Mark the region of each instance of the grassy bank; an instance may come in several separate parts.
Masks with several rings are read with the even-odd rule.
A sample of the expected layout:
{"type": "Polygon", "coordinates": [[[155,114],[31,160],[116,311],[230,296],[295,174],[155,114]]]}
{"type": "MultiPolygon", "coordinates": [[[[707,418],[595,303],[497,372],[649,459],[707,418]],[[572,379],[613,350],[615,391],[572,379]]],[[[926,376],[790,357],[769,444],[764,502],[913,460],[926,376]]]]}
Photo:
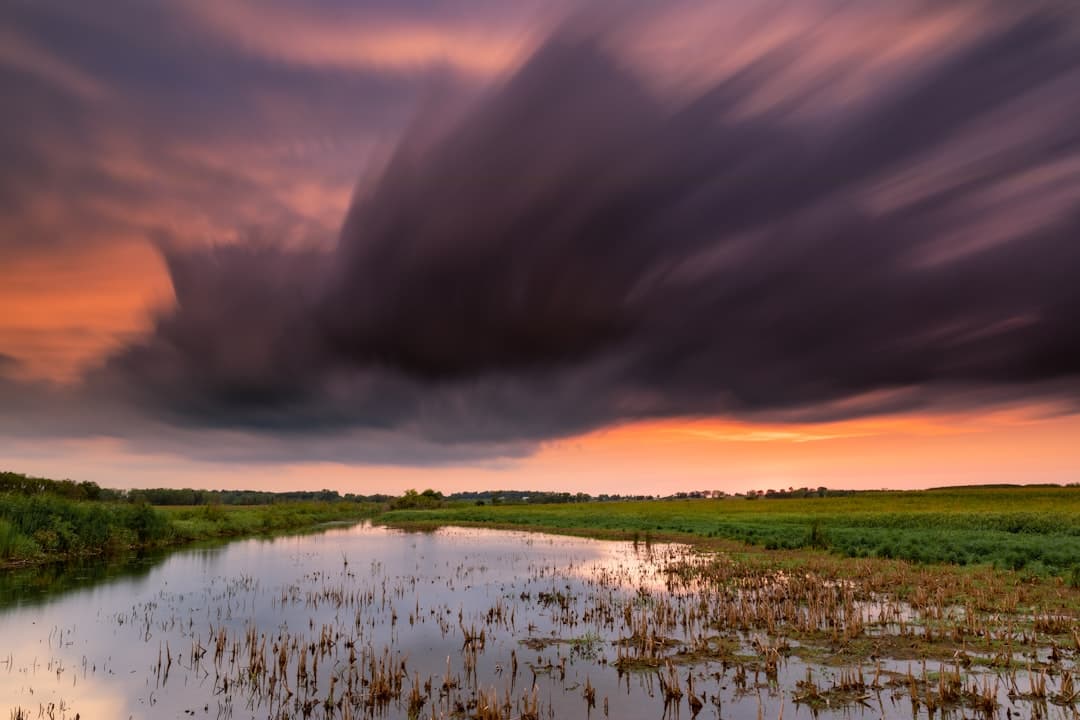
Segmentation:
{"type": "Polygon", "coordinates": [[[221,506],[173,507],[157,508],[165,515],[178,541],[183,542],[213,538],[225,538],[274,533],[305,528],[329,522],[361,520],[375,516],[379,509],[378,505],[366,503],[307,501],[296,501],[265,506],[221,506]]]}
{"type": "Polygon", "coordinates": [[[359,520],[373,516],[379,507],[370,503],[301,501],[255,506],[156,507],[143,503],[121,501],[73,499],[46,493],[30,495],[0,493],[0,567],[30,564],[65,558],[117,554],[135,549],[175,546],[199,540],[265,534],[305,528],[331,521],[359,520]]]}
{"type": "Polygon", "coordinates": [[[464,505],[424,510],[396,510],[382,514],[379,521],[399,525],[479,525],[627,537],[725,538],[773,549],[825,548],[843,556],[895,558],[921,563],[986,564],[1043,575],[1061,575],[1080,585],[1080,487],[1033,487],[1029,488],[954,488],[933,491],[873,492],[841,497],[786,499],[757,499],[669,500],[551,505],[464,505]]]}
{"type": "MultiPolygon", "coordinates": [[[[932,491],[870,492],[826,497],[689,499],[547,504],[485,504],[448,500],[434,491],[413,492],[380,504],[355,498],[328,501],[265,497],[261,505],[203,504],[193,506],[148,504],[142,494],[125,495],[89,484],[28,478],[9,473],[0,493],[0,567],[73,557],[114,554],[133,549],[174,546],[205,539],[248,536],[307,528],[324,522],[373,518],[387,524],[419,528],[450,524],[524,529],[630,539],[726,540],[773,550],[824,549],[838,557],[900,559],[924,564],[986,565],[1043,576],[1057,575],[1080,587],[1080,487],[952,488],[932,491]]],[[[182,497],[185,491],[154,491],[182,497]]]]}

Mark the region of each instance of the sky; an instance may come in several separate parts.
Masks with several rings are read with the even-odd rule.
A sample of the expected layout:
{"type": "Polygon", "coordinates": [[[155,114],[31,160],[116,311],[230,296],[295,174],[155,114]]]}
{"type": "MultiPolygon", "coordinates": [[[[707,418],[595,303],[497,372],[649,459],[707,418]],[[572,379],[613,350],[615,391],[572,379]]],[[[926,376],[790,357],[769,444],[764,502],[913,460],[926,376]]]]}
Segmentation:
{"type": "Polygon", "coordinates": [[[514,488],[633,494],[801,487],[867,488],[1080,481],[1080,7],[1070,0],[908,0],[553,1],[507,0],[179,0],[175,2],[14,0],[0,7],[0,157],[0,468],[115,487],[331,488],[357,493],[514,488]]]}

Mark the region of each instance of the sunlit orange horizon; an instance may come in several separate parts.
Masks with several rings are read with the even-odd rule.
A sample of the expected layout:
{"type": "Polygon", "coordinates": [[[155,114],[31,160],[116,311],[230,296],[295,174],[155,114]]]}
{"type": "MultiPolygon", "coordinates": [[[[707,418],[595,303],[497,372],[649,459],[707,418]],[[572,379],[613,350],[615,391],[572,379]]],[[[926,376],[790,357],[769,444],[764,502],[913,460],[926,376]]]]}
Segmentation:
{"type": "Polygon", "coordinates": [[[316,462],[257,464],[201,462],[174,455],[139,452],[114,438],[54,441],[47,451],[31,443],[6,454],[7,463],[24,472],[92,480],[109,487],[173,486],[177,487],[287,490],[316,487],[363,494],[398,493],[408,488],[432,488],[447,493],[472,490],[525,489],[616,495],[667,495],[685,491],[720,491],[730,494],[796,487],[847,489],[916,489],[951,485],[1069,483],[1079,480],[1074,439],[1080,436],[1080,416],[1047,414],[1035,406],[1019,407],[985,415],[906,415],[811,425],[776,425],[703,419],[629,423],[543,444],[534,455],[522,458],[419,467],[316,462]]]}

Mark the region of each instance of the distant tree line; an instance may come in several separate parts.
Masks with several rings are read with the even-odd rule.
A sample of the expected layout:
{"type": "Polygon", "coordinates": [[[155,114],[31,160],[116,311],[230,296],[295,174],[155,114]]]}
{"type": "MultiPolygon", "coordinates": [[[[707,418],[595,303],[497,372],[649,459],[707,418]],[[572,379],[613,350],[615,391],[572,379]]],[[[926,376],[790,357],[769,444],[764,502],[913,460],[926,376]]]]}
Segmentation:
{"type": "Polygon", "coordinates": [[[747,499],[762,497],[768,499],[800,499],[818,497],[839,497],[853,495],[860,491],[852,490],[835,490],[822,486],[817,488],[810,488],[806,487],[782,489],[778,490],[770,489],[763,491],[751,491],[746,494],[747,499]]]}
{"type": "Polygon", "coordinates": [[[358,495],[350,493],[343,495],[334,490],[324,489],[320,490],[277,492],[246,490],[210,490],[159,488],[127,490],[124,497],[134,502],[144,501],[152,505],[171,506],[234,505],[267,505],[284,502],[307,501],[332,502],[374,502],[381,503],[389,501],[392,496],[386,495],[358,495]]]}
{"type": "Polygon", "coordinates": [[[68,479],[58,480],[29,476],[24,474],[7,471],[0,471],[0,493],[11,493],[25,495],[49,494],[72,500],[118,500],[123,494],[119,491],[102,488],[95,483],[86,481],[78,482],[68,479]]]}
{"type": "MultiPolygon", "coordinates": [[[[584,493],[554,492],[519,490],[490,490],[486,491],[475,491],[457,492],[447,496],[450,501],[479,502],[494,504],[546,504],[588,502],[594,499],[591,495],[584,493]]],[[[601,496],[605,499],[615,499],[619,496],[601,496]]]]}
{"type": "Polygon", "coordinates": [[[207,490],[184,488],[155,488],[124,490],[108,489],[88,481],[58,480],[36,477],[8,471],[0,471],[0,493],[9,493],[28,496],[39,495],[51,495],[71,500],[106,501],[125,501],[135,504],[141,503],[164,506],[253,505],[267,505],[284,502],[307,501],[336,502],[366,502],[385,503],[392,500],[393,496],[382,494],[370,495],[344,494],[331,490],[274,492],[247,490],[207,490]]]}
{"type": "MultiPolygon", "coordinates": [[[[595,502],[733,498],[758,499],[800,499],[818,497],[839,497],[874,491],[840,490],[825,487],[754,490],[731,495],[721,490],[703,490],[674,493],[666,496],[639,494],[598,494],[520,490],[461,491],[447,495],[429,488],[419,492],[413,489],[407,490],[401,495],[340,493],[330,489],[277,492],[249,490],[208,490],[185,488],[154,488],[123,490],[104,488],[91,481],[57,480],[38,477],[10,471],[0,471],[0,495],[7,493],[28,496],[45,494],[72,500],[126,502],[162,506],[203,506],[222,505],[253,506],[300,501],[374,503],[396,509],[419,509],[444,507],[455,502],[480,505],[557,504],[595,502]]],[[[969,487],[984,489],[1020,487],[1012,484],[987,484],[969,487]]],[[[1027,485],[1027,487],[1062,487],[1054,484],[1027,485]]],[[[1064,487],[1076,487],[1078,483],[1069,483],[1064,487]]]]}

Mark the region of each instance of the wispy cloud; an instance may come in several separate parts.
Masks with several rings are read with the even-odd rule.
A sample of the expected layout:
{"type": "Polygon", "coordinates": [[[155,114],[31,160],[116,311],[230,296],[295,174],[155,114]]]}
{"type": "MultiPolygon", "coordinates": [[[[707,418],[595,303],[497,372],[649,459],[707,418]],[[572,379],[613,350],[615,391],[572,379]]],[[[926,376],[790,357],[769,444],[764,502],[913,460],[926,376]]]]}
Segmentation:
{"type": "Polygon", "coordinates": [[[484,16],[429,19],[419,15],[402,16],[358,6],[350,10],[343,6],[323,13],[313,12],[308,7],[262,2],[219,3],[202,0],[191,0],[181,5],[201,24],[222,36],[223,41],[276,61],[351,69],[368,69],[402,71],[421,71],[444,65],[467,73],[489,76],[504,72],[516,65],[540,29],[530,25],[494,25],[484,16]]]}
{"type": "Polygon", "coordinates": [[[52,53],[25,36],[20,34],[13,27],[0,25],[0,63],[18,71],[29,73],[53,85],[59,89],[73,94],[87,101],[101,100],[108,91],[103,83],[77,66],[52,53]]]}

